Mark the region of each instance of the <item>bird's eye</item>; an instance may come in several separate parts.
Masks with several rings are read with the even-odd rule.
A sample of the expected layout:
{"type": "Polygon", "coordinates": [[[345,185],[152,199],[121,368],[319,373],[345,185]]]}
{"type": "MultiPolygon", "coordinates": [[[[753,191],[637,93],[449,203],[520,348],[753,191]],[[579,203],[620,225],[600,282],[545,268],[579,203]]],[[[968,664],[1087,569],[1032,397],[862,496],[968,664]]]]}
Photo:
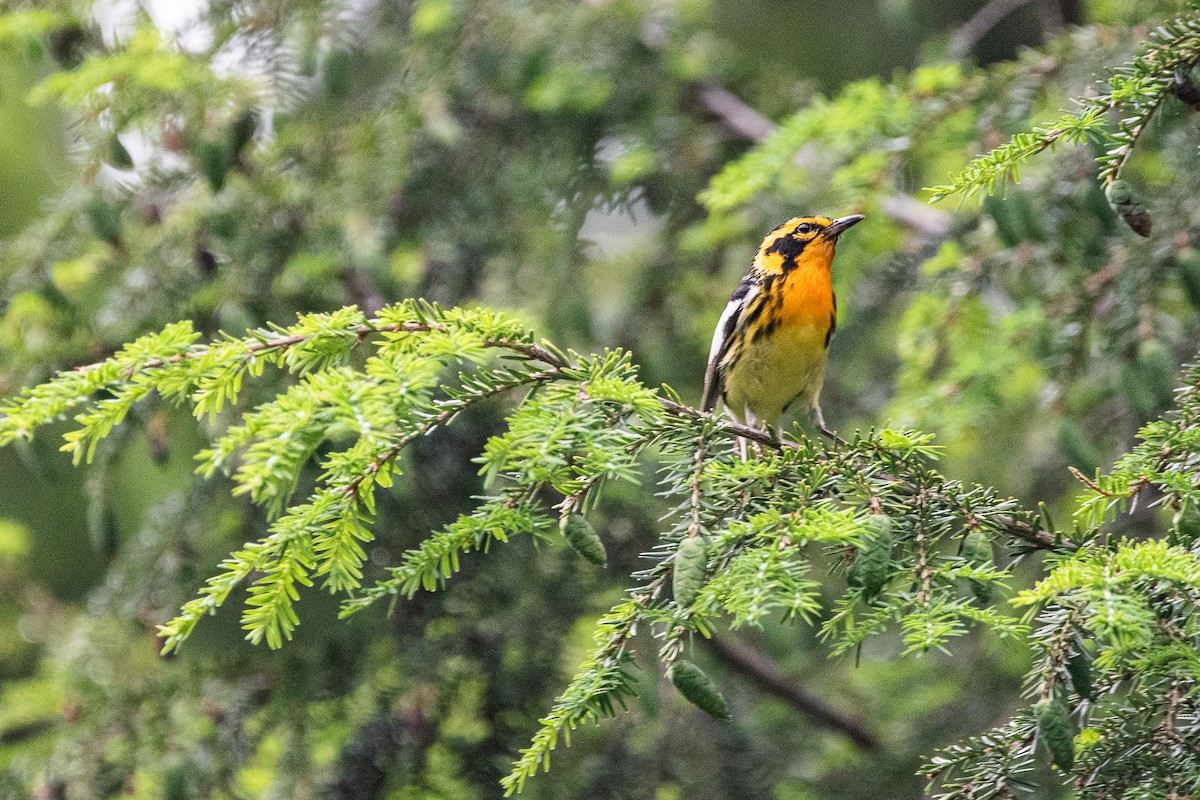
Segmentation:
{"type": "Polygon", "coordinates": [[[802,223],[796,228],[796,232],[803,235],[806,235],[814,231],[815,226],[811,224],[807,223],[802,223]]]}

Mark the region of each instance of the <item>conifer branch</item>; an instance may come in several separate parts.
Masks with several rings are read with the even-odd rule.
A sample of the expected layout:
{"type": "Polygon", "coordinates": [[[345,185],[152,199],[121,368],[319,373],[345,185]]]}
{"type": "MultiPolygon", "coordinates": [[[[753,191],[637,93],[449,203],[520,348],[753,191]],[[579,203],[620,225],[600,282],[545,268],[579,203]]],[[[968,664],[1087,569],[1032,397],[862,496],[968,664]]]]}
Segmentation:
{"type": "MultiPolygon", "coordinates": [[[[361,341],[372,334],[398,333],[446,332],[447,328],[444,324],[424,322],[384,323],[378,319],[372,319],[365,324],[352,326],[345,332],[361,341]]],[[[480,340],[484,346],[505,349],[561,368],[567,366],[567,362],[560,356],[536,344],[502,337],[484,337],[480,340]]],[[[139,363],[122,366],[121,371],[125,379],[129,379],[142,370],[151,370],[192,358],[198,358],[211,354],[210,346],[201,345],[192,347],[185,351],[162,357],[149,358],[139,363]]],[[[247,359],[261,353],[283,351],[308,341],[318,334],[313,332],[268,338],[256,338],[244,344],[247,359]]],[[[111,366],[110,362],[95,362],[75,367],[74,371],[84,375],[98,371],[107,366],[111,366]]],[[[252,332],[252,336],[261,337],[262,332],[252,332]]]]}
{"type": "Polygon", "coordinates": [[[627,651],[627,644],[635,629],[642,612],[642,601],[633,599],[618,606],[599,621],[596,637],[596,648],[590,658],[582,664],[568,688],[559,696],[549,714],[541,720],[541,727],[528,748],[524,749],[512,770],[501,782],[507,797],[522,791],[526,781],[540,770],[549,770],[551,752],[556,748],[560,738],[569,746],[571,732],[582,724],[615,715],[619,707],[624,710],[626,698],[635,696],[631,677],[626,669],[632,660],[627,651]]]}
{"type": "MultiPolygon", "coordinates": [[[[776,439],[765,431],[749,427],[731,420],[690,407],[663,397],[661,403],[666,411],[677,416],[698,420],[710,419],[716,428],[726,430],[736,436],[773,449],[796,449],[800,447],[796,442],[784,439],[776,439]]],[[[1003,533],[1026,542],[1036,549],[1052,551],[1074,551],[1078,546],[1052,531],[1042,530],[1023,519],[1006,514],[998,514],[991,517],[991,523],[1003,533]]],[[[885,478],[892,477],[884,473],[879,476],[885,478]]],[[[952,499],[944,494],[943,499],[952,499]]]]}
{"type": "Polygon", "coordinates": [[[1062,115],[1055,122],[1035,127],[1031,132],[1015,134],[1009,142],[976,159],[946,185],[931,188],[933,202],[955,195],[970,196],[982,190],[992,193],[1010,179],[1018,183],[1021,163],[1061,141],[1070,143],[1103,142],[1107,149],[1098,159],[1099,169],[1098,178],[1108,188],[1117,181],[1147,126],[1175,85],[1177,71],[1188,72],[1200,59],[1200,11],[1193,10],[1159,27],[1144,44],[1142,52],[1125,65],[1115,70],[1109,81],[1108,91],[1079,100],[1080,108],[1077,112],[1062,115]],[[1121,117],[1114,127],[1109,127],[1108,114],[1119,110],[1121,117]]]}
{"type": "MultiPolygon", "coordinates": [[[[831,444],[801,436],[789,441],[695,409],[642,385],[628,353],[565,354],[491,311],[447,310],[414,302],[384,308],[370,321],[354,308],[301,318],[297,325],[199,346],[189,326],[177,326],[134,343],[101,364],[70,372],[9,402],[0,429],[10,440],[86,403],[66,441],[78,456],[101,442],[133,404],[153,390],[208,414],[237,399],[243,378],[257,376],[267,362],[303,375],[275,399],[248,412],[202,455],[201,473],[234,470],[235,491],[278,513],[265,537],[234,552],[176,619],[161,627],[166,652],[178,648],[199,622],[253,576],[242,620],[248,639],[277,647],[294,635],[300,589],[322,577],[327,590],[344,594],[343,617],[379,600],[438,590],[459,569],[461,557],[520,534],[553,540],[556,514],[538,497],[549,488],[566,498],[556,513],[582,514],[601,499],[609,479],[638,480],[650,445],[661,465],[663,494],[677,502],[672,522],[628,596],[600,621],[594,652],[553,707],[504,784],[516,792],[575,726],[614,714],[632,691],[627,644],[640,627],[663,640],[658,658],[672,664],[695,637],[708,638],[719,624],[760,626],[773,616],[816,624],[823,609],[810,548],[834,548],[867,561],[879,519],[888,519],[890,532],[866,579],[859,576],[819,626],[835,653],[847,653],[896,624],[911,652],[940,648],[980,624],[1004,636],[1024,633],[1024,625],[986,604],[992,588],[1010,577],[985,553],[960,554],[964,536],[1011,537],[1016,556],[1032,547],[1056,552],[1056,569],[1019,602],[1052,607],[1063,592],[1085,592],[1095,626],[1113,596],[1111,579],[1085,590],[1114,564],[1067,541],[990,491],[948,480],[929,466],[936,451],[927,435],[891,430],[856,435],[850,442],[831,444]],[[507,417],[507,429],[489,440],[479,460],[488,485],[500,484],[478,507],[407,551],[383,579],[364,589],[365,541],[371,540],[376,490],[389,487],[402,451],[475,405],[509,392],[535,387],[507,417]],[[290,500],[299,474],[336,425],[354,432],[353,444],[323,454],[317,489],[302,503],[290,500]],[[496,348],[517,357],[518,364],[479,368],[446,379],[451,364],[481,361],[496,348]],[[762,452],[748,461],[736,456],[738,439],[752,441],[762,452]],[[348,356],[370,338],[374,352],[354,368],[348,356]]],[[[1145,436],[1172,439],[1131,453],[1130,462],[1095,484],[1110,504],[1150,483],[1172,481],[1173,458],[1188,449],[1173,439],[1182,428],[1165,421],[1145,436]]],[[[1168,581],[1189,600],[1200,579],[1177,551],[1123,551],[1119,575],[1168,581]]],[[[802,707],[804,698],[775,674],[725,652],[723,658],[771,691],[802,707]]],[[[865,748],[874,740],[834,712],[809,703],[809,710],[865,748]]],[[[1200,417],[1196,373],[1181,396],[1180,427],[1200,417]]],[[[960,760],[993,764],[985,750],[967,748],[960,760]]]]}

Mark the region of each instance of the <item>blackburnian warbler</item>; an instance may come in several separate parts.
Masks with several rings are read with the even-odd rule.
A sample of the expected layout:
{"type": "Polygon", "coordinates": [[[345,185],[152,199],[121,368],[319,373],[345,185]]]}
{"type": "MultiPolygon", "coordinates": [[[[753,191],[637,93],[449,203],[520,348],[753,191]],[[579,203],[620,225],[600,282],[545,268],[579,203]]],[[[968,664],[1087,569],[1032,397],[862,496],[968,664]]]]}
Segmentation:
{"type": "Polygon", "coordinates": [[[839,235],[864,218],[857,214],[834,219],[819,216],[795,217],[771,231],[762,242],[750,270],[735,289],[714,333],[706,372],[702,409],[712,411],[720,397],[732,419],[752,427],[765,427],[775,438],[780,417],[797,401],[810,408],[818,431],[833,437],[825,423],[819,403],[830,341],[836,326],[836,303],[830,271],[839,235]]]}

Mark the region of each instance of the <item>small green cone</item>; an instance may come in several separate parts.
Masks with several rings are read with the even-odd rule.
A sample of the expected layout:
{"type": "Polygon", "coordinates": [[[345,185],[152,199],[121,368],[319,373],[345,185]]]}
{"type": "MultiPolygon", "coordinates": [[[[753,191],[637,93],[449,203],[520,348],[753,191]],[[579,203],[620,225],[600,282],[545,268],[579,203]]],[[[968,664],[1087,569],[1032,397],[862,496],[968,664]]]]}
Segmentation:
{"type": "Polygon", "coordinates": [[[1040,737],[1045,744],[1052,758],[1053,763],[1062,771],[1070,770],[1074,762],[1074,736],[1073,725],[1068,707],[1060,696],[1052,699],[1040,701],[1033,707],[1040,737]]]}
{"type": "Polygon", "coordinates": [[[1092,695],[1091,660],[1087,653],[1082,650],[1076,650],[1066,661],[1066,669],[1071,678],[1072,684],[1077,694],[1081,697],[1090,699],[1092,695]]]}
{"type": "Polygon", "coordinates": [[[681,608],[691,608],[704,582],[707,570],[708,554],[707,543],[703,535],[688,536],[681,540],[674,558],[673,577],[673,591],[676,604],[681,608]]]}
{"type": "Polygon", "coordinates": [[[570,513],[562,516],[560,520],[560,529],[569,545],[583,558],[593,564],[604,568],[607,564],[607,557],[605,548],[601,539],[593,527],[583,515],[570,513]]]}
{"type": "Polygon", "coordinates": [[[1173,520],[1172,543],[1180,546],[1189,547],[1200,538],[1200,508],[1192,499],[1184,499],[1179,510],[1174,516],[1173,520]]]}
{"type": "Polygon", "coordinates": [[[1106,190],[1106,197],[1114,210],[1134,232],[1143,237],[1150,236],[1152,229],[1152,222],[1148,212],[1134,191],[1132,185],[1127,181],[1119,179],[1110,183],[1106,190]]]}
{"type": "Polygon", "coordinates": [[[864,600],[871,602],[882,590],[891,574],[891,553],[893,545],[893,522],[886,514],[870,515],[864,524],[864,533],[859,551],[856,555],[848,577],[849,585],[862,587],[864,600]]]}
{"type": "Polygon", "coordinates": [[[706,713],[718,720],[728,720],[730,715],[726,701],[711,679],[698,667],[691,662],[681,659],[674,662],[668,670],[668,678],[683,697],[706,713]]]}
{"type": "MultiPolygon", "coordinates": [[[[971,531],[964,537],[962,547],[962,555],[971,565],[990,567],[994,565],[994,556],[991,543],[987,536],[979,531],[971,531]]],[[[991,600],[993,591],[993,585],[983,580],[969,579],[968,584],[973,594],[978,601],[985,604],[991,600]]]]}

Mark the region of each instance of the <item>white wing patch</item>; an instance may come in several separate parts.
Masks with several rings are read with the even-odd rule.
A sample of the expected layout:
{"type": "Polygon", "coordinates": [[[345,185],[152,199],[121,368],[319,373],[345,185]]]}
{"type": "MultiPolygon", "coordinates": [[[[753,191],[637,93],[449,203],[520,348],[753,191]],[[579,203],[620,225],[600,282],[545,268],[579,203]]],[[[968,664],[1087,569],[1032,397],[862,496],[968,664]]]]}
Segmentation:
{"type": "Polygon", "coordinates": [[[734,291],[721,316],[714,331],[706,370],[702,409],[709,412],[714,409],[721,391],[722,378],[720,374],[719,365],[738,326],[742,313],[758,290],[758,286],[744,279],[734,291]]]}

